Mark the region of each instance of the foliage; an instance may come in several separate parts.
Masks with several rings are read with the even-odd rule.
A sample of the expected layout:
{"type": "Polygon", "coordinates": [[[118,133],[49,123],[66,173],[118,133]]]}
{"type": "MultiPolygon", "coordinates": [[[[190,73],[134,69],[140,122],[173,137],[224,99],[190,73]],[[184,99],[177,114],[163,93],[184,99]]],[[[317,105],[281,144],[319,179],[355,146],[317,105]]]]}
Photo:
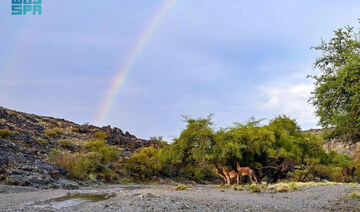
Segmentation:
{"type": "Polygon", "coordinates": [[[74,145],[72,141],[65,139],[61,139],[56,142],[60,145],[59,146],[64,148],[71,147],[74,145]]]}
{"type": "Polygon", "coordinates": [[[303,168],[297,169],[292,179],[303,181],[318,179],[339,180],[339,175],[338,170],[349,164],[350,159],[348,156],[331,151],[327,153],[323,148],[323,141],[321,137],[311,133],[303,133],[295,121],[284,115],[276,117],[266,125],[260,125],[261,120],[252,119],[244,124],[235,123],[234,126],[217,130],[213,126],[211,115],[206,118],[192,119],[185,119],[186,127],[181,133],[179,137],[175,139],[173,143],[164,147],[160,154],[158,154],[159,162],[163,164],[158,173],[171,177],[180,176],[197,181],[204,181],[214,179],[216,176],[211,165],[216,164],[221,166],[225,166],[229,169],[235,169],[237,161],[243,166],[248,166],[256,171],[257,176],[266,179],[270,182],[275,182],[279,179],[283,179],[287,177],[286,173],[294,171],[294,168],[280,169],[262,168],[265,167],[282,167],[285,162],[303,168]]]}
{"type": "Polygon", "coordinates": [[[51,128],[53,129],[48,129],[44,130],[44,134],[48,136],[49,137],[55,138],[53,137],[58,136],[64,134],[64,131],[62,129],[58,128],[51,128]]]}
{"type": "Polygon", "coordinates": [[[163,150],[157,149],[152,148],[154,147],[145,147],[147,148],[142,148],[139,152],[135,152],[126,162],[126,167],[128,171],[130,171],[135,178],[143,180],[144,179],[150,179],[158,174],[162,167],[161,168],[161,163],[158,156],[161,152],[163,150]]]}
{"type": "MultiPolygon", "coordinates": [[[[80,180],[89,179],[91,180],[98,179],[108,182],[111,182],[118,179],[118,177],[114,170],[110,169],[109,166],[110,164],[115,162],[120,154],[120,150],[114,146],[107,145],[104,140],[96,140],[87,142],[84,146],[86,151],[78,152],[74,153],[70,151],[63,151],[53,150],[50,155],[49,161],[62,167],[66,169],[68,172],[69,177],[80,180]]],[[[61,145],[69,145],[68,140],[59,140],[61,145]]]]}
{"type": "Polygon", "coordinates": [[[334,31],[335,35],[329,42],[322,41],[320,45],[312,48],[316,50],[322,51],[322,56],[316,60],[314,66],[321,71],[320,75],[309,76],[315,80],[315,89],[312,93],[312,97],[310,100],[316,109],[316,114],[320,119],[320,124],[325,127],[334,127],[332,134],[333,137],[341,137],[343,140],[356,142],[360,141],[360,53],[360,48],[359,33],[354,33],[354,28],[349,26],[334,31]]]}
{"type": "Polygon", "coordinates": [[[101,140],[105,140],[108,136],[106,132],[96,132],[95,134],[95,138],[101,140]]]}
{"type": "Polygon", "coordinates": [[[155,142],[160,145],[160,147],[164,148],[164,147],[168,146],[168,142],[164,141],[162,136],[153,136],[149,138],[150,140],[155,142]]]}
{"type": "Polygon", "coordinates": [[[0,138],[5,138],[3,139],[10,138],[13,136],[13,133],[14,135],[13,131],[12,131],[8,129],[0,129],[0,138]]]}
{"type": "Polygon", "coordinates": [[[83,146],[87,149],[92,152],[99,154],[101,163],[108,163],[113,161],[117,159],[118,155],[120,154],[120,150],[115,146],[107,145],[105,140],[96,140],[94,141],[89,141],[83,146]]]}

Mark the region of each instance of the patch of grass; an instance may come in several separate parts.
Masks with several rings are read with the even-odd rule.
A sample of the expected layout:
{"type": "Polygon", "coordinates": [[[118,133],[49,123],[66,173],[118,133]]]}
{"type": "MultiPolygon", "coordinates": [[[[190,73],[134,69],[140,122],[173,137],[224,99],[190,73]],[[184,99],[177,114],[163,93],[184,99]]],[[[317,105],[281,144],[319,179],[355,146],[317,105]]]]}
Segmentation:
{"type": "Polygon", "coordinates": [[[71,131],[77,133],[79,132],[79,128],[75,127],[71,127],[71,131]]]}
{"type": "Polygon", "coordinates": [[[64,148],[71,147],[74,145],[72,141],[65,139],[61,139],[56,142],[60,145],[59,146],[64,148]]]}
{"type": "Polygon", "coordinates": [[[286,185],[282,185],[284,186],[281,186],[277,188],[277,192],[288,192],[289,191],[289,187],[286,185]]]}
{"type": "Polygon", "coordinates": [[[44,130],[44,134],[48,136],[48,137],[55,138],[53,137],[58,136],[64,134],[64,131],[62,129],[58,128],[54,128],[52,129],[48,129],[44,130]]]}
{"type": "Polygon", "coordinates": [[[186,190],[190,188],[191,188],[191,186],[183,184],[179,184],[177,185],[177,189],[175,190],[179,191],[178,190],[182,191],[180,190],[186,190]]]}
{"type": "Polygon", "coordinates": [[[48,143],[45,139],[39,138],[37,140],[40,144],[44,145],[48,143]]]}
{"type": "Polygon", "coordinates": [[[245,187],[242,185],[234,185],[231,187],[235,190],[241,191],[245,190],[245,187]]]}
{"type": "Polygon", "coordinates": [[[251,184],[249,187],[250,192],[253,193],[260,193],[262,190],[262,186],[260,185],[255,184],[251,184]]]}
{"type": "Polygon", "coordinates": [[[348,200],[354,199],[355,198],[360,199],[360,193],[354,192],[350,193],[348,196],[348,200]]]}
{"type": "Polygon", "coordinates": [[[298,190],[298,187],[296,183],[295,182],[292,182],[288,183],[288,185],[289,189],[294,190],[298,190]]]}
{"type": "Polygon", "coordinates": [[[7,139],[11,138],[13,136],[14,132],[8,129],[0,129],[0,138],[7,139]]]}
{"type": "Polygon", "coordinates": [[[270,185],[267,189],[267,192],[270,193],[276,193],[277,191],[276,187],[274,185],[270,185]]]}

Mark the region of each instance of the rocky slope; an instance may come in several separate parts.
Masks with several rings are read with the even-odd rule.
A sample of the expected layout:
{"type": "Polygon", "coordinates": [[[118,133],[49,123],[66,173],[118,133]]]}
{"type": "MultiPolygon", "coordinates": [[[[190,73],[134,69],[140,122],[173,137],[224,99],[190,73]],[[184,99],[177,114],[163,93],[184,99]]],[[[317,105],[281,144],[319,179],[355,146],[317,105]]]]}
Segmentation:
{"type": "MultiPolygon", "coordinates": [[[[323,144],[324,149],[328,151],[330,150],[334,150],[340,153],[349,155],[350,156],[354,156],[355,152],[360,148],[360,143],[345,143],[338,139],[328,139],[330,140],[325,140],[324,145],[323,144]]],[[[310,132],[315,134],[320,135],[324,133],[324,130],[322,129],[310,129],[303,132],[310,132]]]]}
{"type": "Polygon", "coordinates": [[[133,152],[142,147],[152,146],[159,147],[156,142],[137,138],[128,132],[123,133],[122,129],[114,128],[109,126],[101,128],[87,124],[81,125],[66,120],[24,113],[0,107],[0,183],[15,185],[33,186],[41,188],[77,188],[78,184],[76,182],[66,179],[66,170],[65,170],[46,161],[51,149],[60,149],[58,141],[66,139],[71,140],[75,145],[70,147],[72,151],[82,150],[81,144],[89,140],[94,139],[95,132],[106,132],[108,136],[106,140],[109,145],[116,145],[122,148],[121,157],[125,158],[131,156],[133,152]]]}

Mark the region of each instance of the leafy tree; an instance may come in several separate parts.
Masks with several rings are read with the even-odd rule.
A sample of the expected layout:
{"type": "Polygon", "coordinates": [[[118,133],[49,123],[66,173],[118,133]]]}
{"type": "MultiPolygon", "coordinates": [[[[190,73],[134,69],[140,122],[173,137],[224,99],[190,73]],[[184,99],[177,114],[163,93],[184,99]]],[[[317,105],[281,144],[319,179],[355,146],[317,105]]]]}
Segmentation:
{"type": "Polygon", "coordinates": [[[333,38],[328,42],[322,40],[321,45],[312,48],[316,50],[322,51],[322,55],[316,60],[314,66],[320,70],[322,74],[309,76],[315,80],[315,89],[312,93],[313,97],[309,100],[316,108],[316,114],[320,119],[320,123],[323,127],[330,128],[334,128],[331,136],[337,137],[341,136],[344,141],[351,141],[356,142],[360,141],[360,48],[359,33],[355,33],[353,27],[345,26],[347,27],[336,30],[333,38]]]}

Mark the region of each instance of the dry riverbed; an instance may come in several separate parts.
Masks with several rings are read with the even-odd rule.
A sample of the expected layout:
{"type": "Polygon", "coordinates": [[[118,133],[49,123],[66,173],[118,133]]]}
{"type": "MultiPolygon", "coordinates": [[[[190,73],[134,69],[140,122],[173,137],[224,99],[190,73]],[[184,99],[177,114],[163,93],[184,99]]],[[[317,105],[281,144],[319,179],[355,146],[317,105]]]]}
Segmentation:
{"type": "Polygon", "coordinates": [[[255,193],[248,191],[239,191],[231,188],[225,189],[221,189],[216,185],[198,185],[185,190],[177,190],[177,186],[163,185],[110,185],[97,188],[84,188],[76,190],[42,190],[25,187],[4,186],[0,184],[0,211],[360,211],[360,198],[348,199],[348,195],[353,192],[360,193],[360,185],[332,185],[314,186],[310,188],[303,188],[299,190],[280,193],[269,193],[265,192],[255,193]]]}

